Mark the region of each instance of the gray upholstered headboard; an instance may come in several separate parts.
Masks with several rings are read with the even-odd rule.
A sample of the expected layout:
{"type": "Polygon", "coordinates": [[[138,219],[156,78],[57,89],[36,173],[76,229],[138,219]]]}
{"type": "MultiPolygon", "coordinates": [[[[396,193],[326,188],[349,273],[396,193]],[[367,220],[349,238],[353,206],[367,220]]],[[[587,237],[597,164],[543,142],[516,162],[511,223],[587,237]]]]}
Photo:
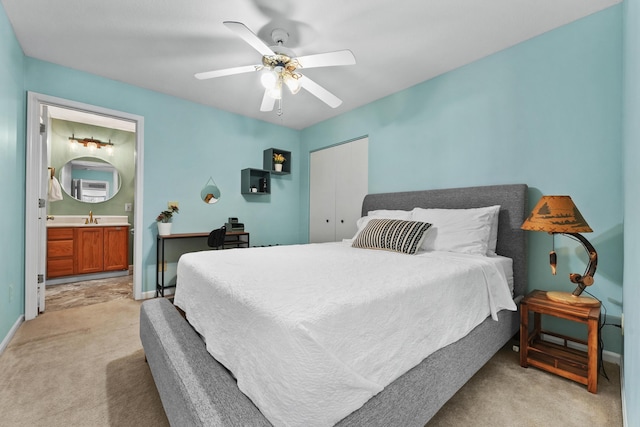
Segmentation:
{"type": "Polygon", "coordinates": [[[514,297],[527,294],[527,233],[520,228],[528,212],[528,186],[524,184],[503,185],[472,187],[392,193],[370,194],[366,196],[363,202],[362,215],[366,215],[368,211],[379,209],[395,209],[410,210],[415,207],[428,208],[448,208],[452,209],[473,208],[497,205],[501,205],[499,223],[497,253],[513,259],[514,279],[514,297]]]}

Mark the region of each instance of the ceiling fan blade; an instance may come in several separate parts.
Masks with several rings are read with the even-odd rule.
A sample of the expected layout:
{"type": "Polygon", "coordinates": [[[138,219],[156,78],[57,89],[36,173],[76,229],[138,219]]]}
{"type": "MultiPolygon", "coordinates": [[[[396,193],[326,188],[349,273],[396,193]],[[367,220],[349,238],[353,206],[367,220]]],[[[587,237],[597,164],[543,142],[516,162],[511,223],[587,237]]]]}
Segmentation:
{"type": "Polygon", "coordinates": [[[201,80],[232,75],[244,73],[258,71],[264,67],[261,65],[250,65],[246,66],[236,67],[224,69],[205,72],[195,74],[195,78],[201,80]]]}
{"type": "Polygon", "coordinates": [[[223,24],[255,49],[264,56],[275,55],[271,48],[266,45],[261,39],[242,23],[233,21],[224,21],[223,24]]]}
{"type": "Polygon", "coordinates": [[[307,77],[303,75],[298,80],[302,87],[321,100],[331,107],[336,108],[342,104],[342,100],[341,100],[324,88],[307,77]]]}
{"type": "Polygon", "coordinates": [[[296,58],[296,59],[302,68],[309,68],[330,66],[351,65],[355,64],[356,60],[353,54],[350,50],[342,50],[338,51],[318,54],[304,56],[296,58]]]}
{"type": "Polygon", "coordinates": [[[272,111],[274,107],[275,103],[275,99],[268,95],[267,90],[265,90],[265,91],[261,105],[260,110],[261,111],[265,112],[272,111]]]}

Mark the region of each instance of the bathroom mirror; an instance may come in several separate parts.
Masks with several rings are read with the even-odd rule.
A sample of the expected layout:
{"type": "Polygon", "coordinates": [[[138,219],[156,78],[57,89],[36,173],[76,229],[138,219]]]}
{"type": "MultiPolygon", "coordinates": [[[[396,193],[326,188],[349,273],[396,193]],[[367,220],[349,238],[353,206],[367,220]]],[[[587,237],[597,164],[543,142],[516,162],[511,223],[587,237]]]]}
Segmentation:
{"type": "Polygon", "coordinates": [[[105,160],[95,157],[82,157],[68,161],[60,170],[59,177],[60,184],[65,193],[76,200],[88,203],[98,203],[106,201],[110,199],[117,194],[120,189],[121,181],[120,175],[115,167],[105,160]]]}
{"type": "Polygon", "coordinates": [[[221,194],[220,190],[215,183],[211,177],[201,191],[201,197],[204,202],[208,204],[213,204],[218,202],[220,198],[221,194]]]}

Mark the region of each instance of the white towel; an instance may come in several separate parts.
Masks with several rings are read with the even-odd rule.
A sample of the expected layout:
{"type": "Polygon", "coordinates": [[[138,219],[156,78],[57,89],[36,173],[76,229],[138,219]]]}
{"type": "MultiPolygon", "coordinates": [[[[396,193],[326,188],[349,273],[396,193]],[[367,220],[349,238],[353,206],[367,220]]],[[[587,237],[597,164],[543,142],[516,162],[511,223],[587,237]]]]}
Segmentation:
{"type": "Polygon", "coordinates": [[[48,200],[52,202],[54,201],[58,201],[63,200],[62,192],[60,184],[56,177],[52,177],[49,181],[48,196],[48,200]]]}

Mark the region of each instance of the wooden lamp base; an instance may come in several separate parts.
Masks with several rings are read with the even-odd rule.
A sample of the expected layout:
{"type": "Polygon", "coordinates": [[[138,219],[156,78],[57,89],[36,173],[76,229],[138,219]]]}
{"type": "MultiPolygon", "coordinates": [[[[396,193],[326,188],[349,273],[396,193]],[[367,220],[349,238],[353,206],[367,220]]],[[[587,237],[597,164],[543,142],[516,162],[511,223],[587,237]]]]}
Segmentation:
{"type": "Polygon", "coordinates": [[[553,301],[559,302],[571,305],[580,306],[597,306],[601,303],[596,299],[591,297],[583,296],[576,296],[568,292],[548,291],[546,294],[547,298],[553,301]]]}

